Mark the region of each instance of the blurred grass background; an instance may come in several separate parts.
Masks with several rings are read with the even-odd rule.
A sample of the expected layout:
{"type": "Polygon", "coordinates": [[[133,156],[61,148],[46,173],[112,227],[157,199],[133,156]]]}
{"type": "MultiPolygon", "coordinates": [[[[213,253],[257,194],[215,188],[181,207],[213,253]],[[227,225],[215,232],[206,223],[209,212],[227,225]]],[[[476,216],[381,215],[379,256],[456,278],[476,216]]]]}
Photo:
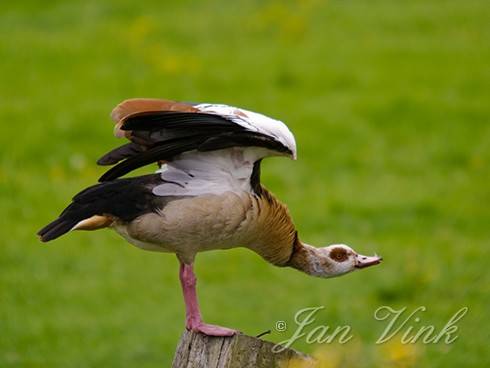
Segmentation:
{"type": "Polygon", "coordinates": [[[1,241],[0,252],[0,367],[168,367],[183,327],[184,309],[177,277],[178,265],[175,256],[146,252],[131,247],[111,231],[73,233],[52,244],[41,246],[34,234],[43,225],[54,218],[76,192],[93,183],[104,170],[93,163],[99,155],[117,144],[108,115],[112,107],[127,97],[162,97],[186,101],[223,102],[262,112],[285,121],[296,135],[300,160],[270,159],[263,166],[263,182],[288,204],[304,241],[320,246],[342,241],[362,252],[383,254],[385,261],[381,266],[332,280],[313,279],[293,270],[274,268],[246,250],[201,254],[196,261],[202,307],[207,321],[234,327],[253,335],[272,328],[278,319],[289,322],[288,332],[274,332],[266,338],[278,342],[293,335],[293,314],[303,307],[325,305],[315,325],[352,325],[354,339],[345,346],[318,346],[299,342],[293,346],[306,352],[321,351],[327,358],[326,367],[484,367],[490,365],[489,299],[490,191],[490,8],[487,1],[320,1],[310,0],[296,1],[54,1],[46,2],[29,1],[0,3],[0,145],[1,241]],[[380,347],[373,344],[386,325],[373,319],[374,310],[381,305],[414,308],[421,305],[428,307],[419,324],[433,324],[441,328],[458,309],[467,305],[470,311],[460,322],[457,343],[409,346],[393,343],[380,347]]]}

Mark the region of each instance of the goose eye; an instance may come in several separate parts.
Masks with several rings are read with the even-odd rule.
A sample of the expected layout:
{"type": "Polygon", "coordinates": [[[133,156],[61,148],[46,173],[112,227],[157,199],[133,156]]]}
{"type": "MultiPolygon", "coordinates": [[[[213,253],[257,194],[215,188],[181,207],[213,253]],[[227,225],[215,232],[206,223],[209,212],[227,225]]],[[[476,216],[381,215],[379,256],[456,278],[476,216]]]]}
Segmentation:
{"type": "Polygon", "coordinates": [[[330,258],[334,260],[334,261],[341,262],[345,261],[348,257],[347,251],[345,249],[341,248],[335,248],[331,250],[330,254],[330,258]]]}

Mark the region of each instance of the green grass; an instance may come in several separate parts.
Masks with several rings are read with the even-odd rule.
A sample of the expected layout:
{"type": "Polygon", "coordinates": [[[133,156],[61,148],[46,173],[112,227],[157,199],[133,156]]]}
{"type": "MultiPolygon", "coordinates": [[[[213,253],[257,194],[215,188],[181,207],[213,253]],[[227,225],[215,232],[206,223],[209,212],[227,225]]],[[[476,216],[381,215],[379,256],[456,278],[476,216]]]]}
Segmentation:
{"type": "MultiPolygon", "coordinates": [[[[107,113],[123,98],[142,96],[229,103],[265,113],[285,121],[296,135],[300,160],[269,159],[263,167],[263,182],[289,205],[303,240],[319,246],[342,241],[365,253],[381,253],[386,260],[381,266],[332,280],[312,279],[293,270],[274,268],[246,250],[201,254],[197,262],[201,302],[206,319],[254,334],[273,328],[276,320],[292,321],[295,311],[308,306],[325,305],[316,324],[352,325],[355,338],[343,348],[296,343],[294,347],[309,352],[321,349],[355,358],[355,367],[482,367],[490,365],[488,312],[490,289],[488,266],[490,239],[490,8],[486,1],[370,1],[229,2],[91,1],[10,2],[0,4],[0,201],[0,367],[168,367],[183,326],[183,306],[177,277],[178,265],[175,256],[139,251],[109,231],[73,233],[49,245],[40,245],[34,232],[57,215],[74,193],[93,183],[104,170],[93,164],[100,154],[117,145],[107,113]],[[385,325],[373,319],[373,311],[381,305],[427,307],[421,323],[442,327],[453,313],[467,305],[470,312],[459,322],[459,339],[453,344],[417,345],[414,351],[401,347],[381,349],[373,344],[385,325]]],[[[292,335],[292,328],[285,333],[274,332],[267,338],[278,342],[292,335]]]]}

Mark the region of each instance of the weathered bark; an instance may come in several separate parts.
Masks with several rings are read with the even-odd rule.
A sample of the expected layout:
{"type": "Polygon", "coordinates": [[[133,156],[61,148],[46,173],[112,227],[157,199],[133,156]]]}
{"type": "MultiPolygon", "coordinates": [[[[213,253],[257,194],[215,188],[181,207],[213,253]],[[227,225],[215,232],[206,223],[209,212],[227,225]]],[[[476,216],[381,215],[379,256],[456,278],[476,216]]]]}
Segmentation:
{"type": "Polygon", "coordinates": [[[267,341],[241,334],[231,337],[211,337],[195,332],[185,331],[182,336],[176,351],[172,367],[175,368],[279,368],[296,367],[313,368],[315,362],[312,358],[304,354],[291,349],[285,349],[284,351],[276,353],[271,350],[276,344],[267,341]]]}

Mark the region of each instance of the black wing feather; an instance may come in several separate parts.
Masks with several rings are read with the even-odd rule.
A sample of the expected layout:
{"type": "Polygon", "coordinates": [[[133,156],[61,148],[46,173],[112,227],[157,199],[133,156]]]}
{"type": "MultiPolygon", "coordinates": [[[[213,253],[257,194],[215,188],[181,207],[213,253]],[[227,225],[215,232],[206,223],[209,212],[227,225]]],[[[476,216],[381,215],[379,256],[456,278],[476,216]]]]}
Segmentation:
{"type": "Polygon", "coordinates": [[[99,180],[101,182],[112,180],[124,175],[140,167],[159,161],[169,161],[179,154],[192,150],[209,151],[239,146],[244,147],[262,147],[281,152],[290,152],[290,150],[272,137],[261,133],[253,132],[223,117],[217,115],[201,113],[171,112],[166,111],[142,113],[131,117],[123,123],[121,129],[131,131],[130,138],[135,145],[124,145],[113,150],[98,160],[100,164],[112,164],[119,163],[103,174],[99,180]],[[120,163],[120,159],[126,159],[120,163]],[[138,142],[139,146],[133,142],[138,142]]]}
{"type": "Polygon", "coordinates": [[[120,161],[127,158],[138,154],[145,151],[146,149],[144,146],[131,142],[116,148],[107,153],[97,160],[97,164],[104,166],[117,164],[120,161]]]}
{"type": "Polygon", "coordinates": [[[244,131],[238,132],[225,133],[209,138],[202,144],[198,148],[199,151],[208,151],[234,147],[244,147],[249,146],[262,147],[281,152],[290,152],[290,150],[279,142],[264,134],[253,132],[244,131]]]}
{"type": "Polygon", "coordinates": [[[116,217],[124,221],[130,221],[142,214],[150,212],[163,207],[169,198],[157,197],[152,194],[152,188],[162,182],[159,174],[152,174],[134,178],[120,179],[105,183],[100,183],[85,189],[73,197],[72,203],[62,211],[59,217],[37,232],[43,242],[55,239],[69,231],[79,222],[92,216],[97,215],[108,215],[116,217]]]}
{"type": "Polygon", "coordinates": [[[185,139],[177,139],[164,142],[151,148],[146,151],[134,156],[128,158],[110,169],[99,178],[99,182],[103,182],[113,180],[126,174],[133,170],[161,160],[167,161],[177,155],[194,149],[205,139],[201,136],[189,137],[185,139]]]}
{"type": "Polygon", "coordinates": [[[164,128],[166,129],[181,128],[198,127],[199,129],[214,128],[218,127],[222,128],[243,129],[242,127],[223,117],[217,115],[202,113],[168,112],[155,112],[139,114],[126,120],[120,129],[133,131],[148,130],[152,131],[164,128]]]}

